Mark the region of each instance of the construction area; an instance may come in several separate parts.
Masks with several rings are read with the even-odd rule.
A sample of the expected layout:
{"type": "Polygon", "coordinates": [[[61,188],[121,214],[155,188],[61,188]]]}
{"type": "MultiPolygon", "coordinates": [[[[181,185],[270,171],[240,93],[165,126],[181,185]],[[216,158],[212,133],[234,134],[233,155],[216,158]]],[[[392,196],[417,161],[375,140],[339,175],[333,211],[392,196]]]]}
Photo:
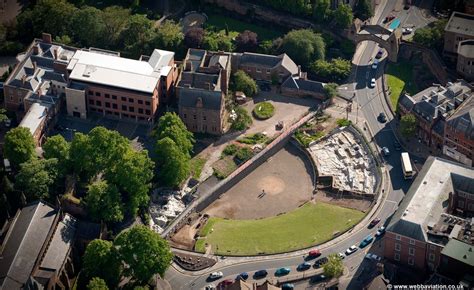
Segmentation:
{"type": "Polygon", "coordinates": [[[308,150],[316,165],[319,179],[329,178],[333,180],[331,186],[333,190],[348,192],[355,194],[368,195],[374,195],[377,183],[377,166],[373,157],[364,145],[362,140],[352,132],[353,128],[343,127],[336,130],[331,134],[310,145],[308,150]]]}

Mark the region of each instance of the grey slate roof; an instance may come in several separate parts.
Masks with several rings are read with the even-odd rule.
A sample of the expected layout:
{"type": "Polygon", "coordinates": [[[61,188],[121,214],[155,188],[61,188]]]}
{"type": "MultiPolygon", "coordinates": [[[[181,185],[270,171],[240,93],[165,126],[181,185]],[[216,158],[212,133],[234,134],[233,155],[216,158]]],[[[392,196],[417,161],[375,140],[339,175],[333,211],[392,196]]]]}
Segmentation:
{"type": "Polygon", "coordinates": [[[26,283],[33,269],[34,265],[43,245],[46,241],[49,232],[54,222],[57,212],[50,206],[38,201],[23,208],[12,226],[8,236],[4,242],[4,247],[0,255],[0,289],[20,289],[24,283],[26,283]]]}
{"type": "Polygon", "coordinates": [[[467,35],[472,36],[474,36],[474,15],[471,15],[463,13],[457,12],[453,12],[445,28],[446,31],[449,31],[455,33],[467,35]]]}
{"type": "Polygon", "coordinates": [[[460,108],[458,108],[454,114],[448,118],[447,123],[449,126],[455,128],[458,132],[463,132],[465,136],[469,139],[474,140],[474,95],[471,95],[469,99],[464,102],[460,108]]]}
{"type": "Polygon", "coordinates": [[[282,87],[285,87],[291,89],[295,89],[304,91],[308,92],[319,93],[324,93],[324,84],[320,82],[308,80],[297,78],[290,76],[283,82],[282,87]]]}
{"type": "Polygon", "coordinates": [[[446,245],[441,252],[441,254],[449,257],[456,260],[464,263],[474,268],[474,246],[465,242],[455,239],[451,239],[446,245]]]}
{"type": "Polygon", "coordinates": [[[203,90],[199,89],[178,88],[179,106],[182,107],[188,107],[195,108],[199,98],[202,100],[203,108],[213,110],[220,111],[221,107],[223,104],[223,98],[221,92],[203,90]]]}
{"type": "Polygon", "coordinates": [[[453,186],[456,191],[458,190],[472,194],[474,194],[474,176],[470,178],[466,176],[460,175],[455,173],[451,173],[451,178],[453,186]]]}
{"type": "Polygon", "coordinates": [[[408,110],[412,110],[413,106],[414,106],[415,102],[412,97],[406,94],[402,94],[399,99],[399,104],[408,110]]]}
{"type": "Polygon", "coordinates": [[[240,64],[246,65],[255,64],[264,67],[269,68],[273,68],[281,65],[285,69],[290,72],[291,75],[295,75],[298,74],[298,67],[288,55],[282,54],[277,56],[273,55],[269,55],[254,53],[250,53],[246,52],[241,55],[240,64]]]}
{"type": "Polygon", "coordinates": [[[208,74],[185,71],[182,74],[181,79],[177,85],[181,87],[188,85],[192,88],[196,88],[201,89],[214,91],[220,88],[218,82],[219,76],[215,74],[208,74]]]}

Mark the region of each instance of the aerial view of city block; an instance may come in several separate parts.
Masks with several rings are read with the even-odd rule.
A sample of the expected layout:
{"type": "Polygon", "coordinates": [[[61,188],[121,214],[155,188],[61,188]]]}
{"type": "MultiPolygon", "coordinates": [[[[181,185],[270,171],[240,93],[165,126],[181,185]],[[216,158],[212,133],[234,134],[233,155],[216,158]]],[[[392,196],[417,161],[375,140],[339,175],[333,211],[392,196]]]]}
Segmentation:
{"type": "Polygon", "coordinates": [[[156,290],[397,289],[474,289],[474,0],[0,0],[0,290],[82,290],[156,290]]]}

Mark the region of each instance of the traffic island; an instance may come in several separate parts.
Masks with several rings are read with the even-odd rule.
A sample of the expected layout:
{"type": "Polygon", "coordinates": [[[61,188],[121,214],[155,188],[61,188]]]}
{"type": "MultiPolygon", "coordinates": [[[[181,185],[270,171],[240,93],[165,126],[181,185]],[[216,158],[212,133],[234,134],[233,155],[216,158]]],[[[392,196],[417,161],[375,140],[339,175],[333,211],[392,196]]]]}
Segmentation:
{"type": "Polygon", "coordinates": [[[189,271],[199,271],[204,269],[209,268],[216,264],[216,260],[208,258],[203,256],[184,253],[178,253],[174,253],[173,261],[177,264],[183,269],[189,271]]]}

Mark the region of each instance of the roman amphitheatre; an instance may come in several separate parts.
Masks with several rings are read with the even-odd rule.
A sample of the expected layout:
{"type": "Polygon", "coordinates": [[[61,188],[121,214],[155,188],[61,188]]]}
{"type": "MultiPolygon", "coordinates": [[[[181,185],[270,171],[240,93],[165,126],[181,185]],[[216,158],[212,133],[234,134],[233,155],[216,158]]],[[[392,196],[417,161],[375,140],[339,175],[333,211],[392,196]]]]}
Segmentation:
{"type": "Polygon", "coordinates": [[[351,199],[341,199],[316,189],[314,167],[308,158],[297,145],[290,142],[254,170],[202,211],[189,218],[190,222],[171,237],[172,245],[179,248],[223,255],[254,255],[286,252],[305,248],[322,243],[351,228],[361,220],[370,206],[370,202],[351,199]]]}

